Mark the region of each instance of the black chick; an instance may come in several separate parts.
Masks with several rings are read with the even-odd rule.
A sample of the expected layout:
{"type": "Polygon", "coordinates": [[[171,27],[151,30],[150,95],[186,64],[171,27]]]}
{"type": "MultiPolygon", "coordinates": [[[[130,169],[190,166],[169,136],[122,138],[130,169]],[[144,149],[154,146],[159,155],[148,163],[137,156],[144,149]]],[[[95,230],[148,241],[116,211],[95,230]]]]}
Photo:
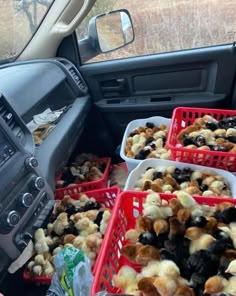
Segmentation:
{"type": "Polygon", "coordinates": [[[100,225],[102,220],[104,211],[99,211],[96,218],[93,222],[99,226],[99,230],[100,229],[100,225]]]}
{"type": "Polygon", "coordinates": [[[214,254],[218,256],[221,256],[228,247],[227,246],[224,240],[218,240],[214,241],[208,245],[207,250],[214,254]]]}
{"type": "Polygon", "coordinates": [[[146,125],[147,128],[151,128],[151,129],[155,127],[154,123],[150,122],[147,122],[146,125]]]}
{"type": "Polygon", "coordinates": [[[146,157],[150,154],[151,150],[151,148],[147,149],[141,149],[137,155],[136,154],[135,159],[143,160],[147,158],[146,157]]]}
{"type": "Polygon", "coordinates": [[[213,254],[208,250],[200,250],[195,252],[191,255],[190,256],[187,261],[188,267],[189,272],[192,274],[192,273],[196,273],[210,277],[210,276],[215,275],[217,268],[218,270],[219,262],[219,257],[213,254]]]}
{"type": "Polygon", "coordinates": [[[225,273],[225,270],[228,268],[230,261],[228,260],[223,255],[220,260],[220,263],[218,269],[218,275],[222,276],[227,279],[229,279],[232,275],[228,273],[225,273]]]}
{"type": "Polygon", "coordinates": [[[202,228],[206,226],[204,225],[206,225],[208,221],[207,220],[204,216],[198,216],[196,217],[192,217],[189,223],[189,226],[187,227],[193,227],[193,226],[202,228]]]}
{"type": "Polygon", "coordinates": [[[78,229],[75,227],[73,221],[70,220],[68,225],[64,228],[64,234],[72,234],[77,236],[79,233],[78,229]]]}
{"type": "Polygon", "coordinates": [[[99,210],[101,207],[100,203],[96,201],[92,201],[90,200],[86,202],[84,206],[84,211],[94,210],[95,209],[99,210]]]}
{"type": "Polygon", "coordinates": [[[236,208],[234,207],[231,207],[227,208],[221,212],[221,216],[223,220],[223,224],[224,223],[228,224],[232,222],[236,222],[236,208]]]}
{"type": "Polygon", "coordinates": [[[176,256],[174,254],[163,248],[163,249],[160,250],[160,256],[162,260],[170,260],[176,263],[177,264],[176,256]]]}
{"type": "Polygon", "coordinates": [[[200,274],[196,273],[193,273],[190,278],[190,287],[194,289],[195,295],[203,295],[204,285],[206,281],[209,278],[205,275],[200,274]]]}
{"type": "Polygon", "coordinates": [[[78,212],[75,207],[75,206],[71,204],[67,204],[65,212],[67,213],[69,217],[74,214],[78,212]]]}
{"type": "Polygon", "coordinates": [[[64,181],[64,187],[68,186],[69,184],[74,183],[75,179],[75,178],[71,172],[69,167],[65,167],[63,172],[62,175],[61,179],[64,181]]]}
{"type": "Polygon", "coordinates": [[[148,137],[145,143],[145,147],[146,146],[152,142],[156,140],[155,139],[154,137],[148,137]]]}
{"type": "Polygon", "coordinates": [[[163,179],[163,175],[162,172],[155,171],[153,174],[153,181],[158,178],[159,178],[163,179]]]}
{"type": "Polygon", "coordinates": [[[140,234],[138,238],[138,242],[139,242],[144,245],[150,245],[155,246],[155,243],[157,238],[155,234],[147,231],[145,232],[140,234]]]}
{"type": "Polygon", "coordinates": [[[232,249],[234,248],[232,239],[231,238],[229,234],[229,233],[226,232],[219,229],[217,229],[213,234],[213,235],[216,239],[224,242],[225,248],[226,249],[232,249]]]}

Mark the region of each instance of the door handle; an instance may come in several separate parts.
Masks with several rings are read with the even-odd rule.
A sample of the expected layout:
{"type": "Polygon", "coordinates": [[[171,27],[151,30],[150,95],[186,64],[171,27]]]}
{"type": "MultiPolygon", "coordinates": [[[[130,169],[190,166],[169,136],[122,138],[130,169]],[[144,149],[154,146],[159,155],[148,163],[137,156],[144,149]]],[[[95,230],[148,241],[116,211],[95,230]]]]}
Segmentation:
{"type": "Polygon", "coordinates": [[[126,80],[122,78],[120,79],[115,79],[104,81],[103,81],[100,83],[102,92],[116,92],[123,91],[126,87],[126,80]]]}

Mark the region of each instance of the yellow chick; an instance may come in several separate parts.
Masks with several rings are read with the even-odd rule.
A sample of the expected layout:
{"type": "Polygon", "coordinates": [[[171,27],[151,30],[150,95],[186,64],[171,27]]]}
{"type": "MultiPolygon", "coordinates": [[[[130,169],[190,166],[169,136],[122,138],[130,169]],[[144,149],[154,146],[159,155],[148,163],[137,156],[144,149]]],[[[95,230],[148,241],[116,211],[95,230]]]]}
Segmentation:
{"type": "Polygon", "coordinates": [[[146,207],[151,205],[156,206],[160,206],[161,204],[161,199],[159,194],[155,192],[151,192],[153,193],[149,193],[146,198],[143,204],[144,210],[145,208],[146,207]]]}
{"type": "Polygon", "coordinates": [[[108,224],[109,220],[111,216],[111,211],[109,210],[105,210],[103,214],[102,219],[100,225],[100,233],[104,235],[108,224]]]}
{"type": "Polygon", "coordinates": [[[64,231],[65,227],[69,225],[67,213],[63,212],[59,214],[57,218],[53,223],[53,229],[56,234],[60,236],[61,235],[65,232],[64,231]]]}
{"type": "Polygon", "coordinates": [[[54,270],[54,268],[52,264],[47,260],[46,261],[43,267],[43,272],[45,276],[51,276],[53,274],[54,270]]]}
{"type": "Polygon", "coordinates": [[[40,229],[37,229],[34,236],[35,238],[35,245],[34,245],[36,253],[38,254],[42,254],[49,251],[49,247],[46,242],[46,239],[44,231],[42,228],[38,228],[40,229]]]}
{"type": "Polygon", "coordinates": [[[228,267],[225,272],[228,273],[232,274],[232,275],[236,276],[236,260],[232,260],[234,261],[231,261],[228,267]]]}
{"type": "Polygon", "coordinates": [[[133,293],[136,293],[131,295],[138,295],[141,293],[138,293],[138,286],[137,286],[139,278],[137,276],[138,274],[132,267],[125,265],[121,267],[117,275],[114,275],[112,280],[113,286],[114,286],[121,289],[123,293],[128,293],[129,295],[131,291],[133,293]]]}
{"type": "Polygon", "coordinates": [[[176,291],[177,291],[178,287],[178,286],[175,280],[171,278],[167,277],[157,277],[153,284],[156,288],[160,296],[173,296],[176,291]]]}
{"type": "Polygon", "coordinates": [[[180,271],[178,267],[173,261],[169,260],[164,260],[160,262],[158,274],[159,277],[178,278],[180,275],[180,271]]]}

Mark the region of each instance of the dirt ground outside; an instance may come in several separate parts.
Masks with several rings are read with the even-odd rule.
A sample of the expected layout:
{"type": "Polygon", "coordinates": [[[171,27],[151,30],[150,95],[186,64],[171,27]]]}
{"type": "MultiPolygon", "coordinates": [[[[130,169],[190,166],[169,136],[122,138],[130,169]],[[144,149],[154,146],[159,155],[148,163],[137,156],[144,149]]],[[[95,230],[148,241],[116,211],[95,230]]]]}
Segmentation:
{"type": "MultiPolygon", "coordinates": [[[[129,45],[114,52],[100,55],[89,62],[135,56],[149,54],[159,53],[216,45],[232,43],[236,38],[236,4],[235,0],[145,0],[111,0],[107,2],[107,10],[120,9],[125,8],[130,12],[133,23],[135,35],[135,41],[129,45]]],[[[78,29],[78,39],[84,38],[87,33],[87,29],[88,17],[78,29]]],[[[106,7],[102,6],[103,0],[97,0],[96,5],[91,12],[91,15],[104,12],[106,7]],[[100,7],[102,11],[98,11],[100,7]]]]}

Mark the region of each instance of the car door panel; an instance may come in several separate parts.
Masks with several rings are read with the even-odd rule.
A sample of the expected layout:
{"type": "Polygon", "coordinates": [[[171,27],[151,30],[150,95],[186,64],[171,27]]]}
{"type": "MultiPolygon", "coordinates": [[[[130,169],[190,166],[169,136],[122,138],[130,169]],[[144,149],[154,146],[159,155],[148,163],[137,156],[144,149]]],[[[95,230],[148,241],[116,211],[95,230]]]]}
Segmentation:
{"type": "Polygon", "coordinates": [[[79,67],[89,87],[94,103],[103,115],[109,126],[113,135],[119,142],[122,136],[124,129],[128,122],[133,119],[156,115],[160,115],[170,117],[172,112],[175,107],[180,106],[205,107],[214,108],[230,106],[230,99],[235,71],[235,48],[231,45],[224,46],[212,47],[154,55],[145,56],[101,62],[85,64],[79,67]]]}

